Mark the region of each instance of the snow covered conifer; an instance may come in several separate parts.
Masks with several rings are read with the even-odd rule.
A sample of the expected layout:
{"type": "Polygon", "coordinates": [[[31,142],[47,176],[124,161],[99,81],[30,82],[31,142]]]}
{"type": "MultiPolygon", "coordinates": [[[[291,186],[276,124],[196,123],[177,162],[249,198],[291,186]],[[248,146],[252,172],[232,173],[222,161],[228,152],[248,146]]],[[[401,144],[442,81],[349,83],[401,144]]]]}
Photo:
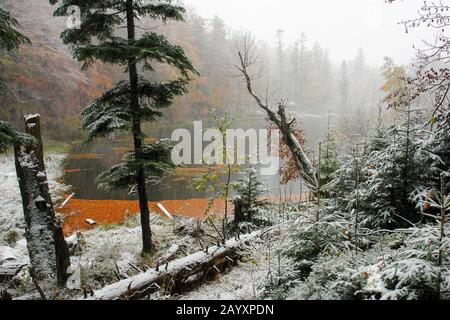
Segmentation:
{"type": "Polygon", "coordinates": [[[382,298],[387,299],[450,299],[450,239],[448,235],[450,228],[449,217],[450,219],[450,195],[445,193],[445,175],[441,174],[441,190],[435,192],[433,197],[426,200],[430,206],[438,210],[441,214],[437,216],[430,216],[433,222],[420,228],[414,228],[413,233],[409,236],[405,246],[395,261],[387,266],[382,272],[381,275],[387,289],[382,298]]]}
{"type": "Polygon", "coordinates": [[[68,9],[73,5],[79,6],[81,13],[81,24],[79,29],[66,29],[61,35],[63,42],[73,48],[75,58],[84,63],[83,67],[87,68],[97,61],[123,66],[128,74],[128,80],[120,82],[97,99],[82,112],[82,128],[87,131],[88,141],[120,132],[131,132],[134,140],[134,170],[139,199],[144,253],[151,253],[152,244],[146,184],[145,155],[144,137],[141,127],[143,123],[155,121],[162,115],[162,109],[169,107],[175,97],[186,93],[186,87],[190,73],[197,73],[181,46],[173,45],[163,35],[153,32],[141,32],[134,20],[148,18],[164,21],[171,20],[182,21],[184,10],[182,6],[173,4],[171,0],[157,1],[131,0],[92,0],[88,1],[68,0],[50,0],[50,4],[57,4],[55,16],[69,16],[68,9]],[[169,65],[179,72],[179,79],[164,82],[150,82],[138,71],[154,71],[155,62],[169,65]],[[126,29],[126,36],[123,35],[122,29],[126,29]]]}
{"type": "Polygon", "coordinates": [[[405,226],[411,226],[411,222],[418,222],[421,217],[411,196],[423,182],[427,166],[417,153],[420,147],[419,142],[424,133],[420,117],[415,115],[419,112],[409,108],[402,112],[402,124],[389,127],[385,140],[385,146],[379,150],[371,151],[367,165],[367,181],[363,184],[366,191],[364,201],[367,205],[366,212],[370,225],[377,227],[393,228],[405,226]]]}
{"type": "Polygon", "coordinates": [[[28,145],[35,143],[35,139],[31,136],[27,134],[19,132],[6,122],[0,120],[0,153],[5,152],[8,147],[15,144],[28,145]]]}
{"type": "Polygon", "coordinates": [[[264,197],[267,192],[262,183],[258,178],[256,170],[254,167],[250,167],[242,173],[233,186],[237,193],[237,194],[234,200],[235,206],[235,222],[238,223],[244,221],[250,221],[260,214],[262,209],[266,209],[269,203],[264,197]]]}
{"type": "Polygon", "coordinates": [[[431,119],[432,121],[434,129],[424,138],[423,145],[419,151],[422,158],[428,165],[427,186],[439,190],[440,188],[440,177],[442,172],[446,178],[445,189],[446,194],[450,193],[450,110],[441,112],[431,119]]]}
{"type": "MultiPolygon", "coordinates": [[[[18,49],[22,44],[31,44],[30,40],[20,32],[16,29],[20,26],[18,21],[8,12],[0,8],[0,51],[4,50],[8,52],[18,49]]],[[[5,88],[2,79],[0,77],[0,95],[4,94],[5,88]]]]}
{"type": "Polygon", "coordinates": [[[333,175],[339,167],[339,163],[337,155],[336,138],[336,133],[334,130],[330,130],[327,135],[326,140],[322,144],[320,170],[320,178],[322,187],[321,192],[322,196],[328,197],[330,194],[326,189],[327,184],[329,184],[333,179],[333,175]]]}

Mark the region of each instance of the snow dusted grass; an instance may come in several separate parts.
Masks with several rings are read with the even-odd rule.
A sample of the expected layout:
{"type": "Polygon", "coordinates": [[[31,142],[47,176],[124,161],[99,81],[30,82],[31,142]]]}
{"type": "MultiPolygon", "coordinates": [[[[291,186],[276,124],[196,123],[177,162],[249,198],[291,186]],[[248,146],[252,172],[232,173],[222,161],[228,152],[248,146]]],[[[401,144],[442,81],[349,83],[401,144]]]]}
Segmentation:
{"type": "MultiPolygon", "coordinates": [[[[81,233],[80,237],[72,236],[69,240],[79,241],[80,249],[76,254],[71,257],[71,267],[73,274],[68,282],[69,292],[67,298],[80,297],[80,288],[84,285],[90,285],[97,290],[107,284],[117,281],[117,269],[122,275],[131,276],[138,272],[130,265],[139,267],[150,266],[176,244],[185,252],[179,252],[176,258],[199,251],[199,244],[194,238],[183,234],[175,234],[173,222],[156,216],[152,216],[152,229],[156,246],[158,250],[155,256],[150,258],[141,256],[142,238],[138,215],[127,220],[124,225],[102,225],[93,230],[81,233]]],[[[21,198],[15,171],[13,155],[0,155],[0,193],[2,197],[0,201],[0,264],[8,260],[15,260],[21,262],[28,263],[28,255],[24,233],[24,219],[21,198]]],[[[55,203],[62,202],[64,193],[70,189],[58,181],[62,175],[62,167],[66,154],[48,155],[45,160],[51,193],[55,203]]],[[[248,285],[251,281],[242,282],[236,277],[236,273],[242,273],[246,280],[250,277],[250,265],[246,263],[237,267],[232,273],[226,274],[219,284],[228,287],[238,287],[240,282],[246,285],[233,294],[237,297],[253,297],[253,287],[248,285]]],[[[21,281],[21,287],[14,291],[18,294],[24,294],[33,290],[26,267],[18,277],[21,281]]],[[[204,299],[211,297],[209,284],[204,289],[204,299]]],[[[201,240],[205,243],[212,240],[206,237],[201,240]]],[[[202,291],[201,287],[196,292],[200,296],[202,291]]]]}
{"type": "MultiPolygon", "coordinates": [[[[96,264],[110,265],[110,269],[115,269],[115,262],[120,270],[125,273],[131,269],[129,263],[140,265],[144,262],[141,254],[142,244],[141,228],[137,216],[126,221],[125,225],[110,225],[100,226],[95,229],[81,233],[81,239],[77,239],[82,242],[81,255],[72,257],[72,263],[74,267],[80,265],[90,269],[95,269],[96,264]]],[[[171,242],[176,240],[173,234],[171,224],[155,216],[152,220],[152,230],[157,241],[162,239],[164,243],[160,245],[159,249],[163,250],[171,242]]]]}
{"type": "MultiPolygon", "coordinates": [[[[127,219],[123,225],[106,225],[78,234],[78,241],[82,249],[71,258],[73,276],[69,278],[68,285],[70,289],[78,290],[85,285],[97,290],[108,284],[118,282],[117,274],[128,277],[139,273],[135,268],[143,269],[154,267],[157,261],[163,258],[171,251],[171,260],[177,259],[201,250],[198,242],[193,237],[180,233],[175,232],[175,223],[158,215],[151,215],[151,224],[154,243],[157,249],[154,255],[150,257],[141,255],[142,243],[140,220],[139,216],[135,215],[127,219]],[[172,248],[182,248],[176,252],[172,248]]],[[[74,292],[72,297],[79,297],[81,292],[74,292]]],[[[179,222],[187,219],[175,218],[179,222]]],[[[70,238],[77,238],[76,234],[70,238]]],[[[206,243],[206,239],[201,240],[206,243]]]]}
{"type": "Polygon", "coordinates": [[[215,281],[207,283],[193,291],[187,293],[183,295],[174,297],[179,300],[252,300],[257,299],[262,294],[257,282],[259,278],[264,277],[264,269],[260,268],[249,262],[240,262],[239,265],[232,269],[227,273],[222,275],[215,281]]]}
{"type": "MultiPolygon", "coordinates": [[[[21,198],[14,163],[14,158],[12,154],[0,155],[0,241],[0,245],[13,244],[17,241],[23,238],[24,230],[25,225],[21,198]]],[[[53,201],[57,203],[63,199],[64,192],[68,190],[68,187],[58,181],[62,174],[62,164],[66,156],[65,154],[47,155],[45,159],[50,190],[52,194],[53,201]]]]}
{"type": "MultiPolygon", "coordinates": [[[[11,153],[6,155],[0,155],[0,260],[0,265],[9,262],[21,264],[25,264],[29,263],[29,259],[26,241],[24,237],[24,232],[25,224],[21,197],[15,169],[14,157],[11,153]]],[[[66,156],[65,154],[54,154],[45,156],[46,167],[50,190],[54,203],[60,202],[63,198],[64,193],[68,190],[68,187],[58,181],[62,175],[62,164],[66,156]]],[[[15,280],[12,293],[17,295],[29,292],[32,287],[31,279],[27,268],[23,268],[15,280]]]]}
{"type": "Polygon", "coordinates": [[[240,239],[234,238],[228,239],[224,245],[215,245],[209,248],[211,252],[206,252],[202,250],[176,260],[167,263],[166,268],[158,270],[152,269],[121,281],[105,287],[95,292],[89,299],[104,300],[113,300],[127,292],[131,292],[133,295],[137,293],[139,298],[142,290],[149,288],[149,286],[163,277],[176,274],[190,267],[195,270],[196,266],[206,263],[212,259],[221,257],[231,251],[228,250],[237,250],[242,246],[242,242],[253,242],[261,233],[261,231],[256,231],[250,234],[242,235],[240,239]]]}

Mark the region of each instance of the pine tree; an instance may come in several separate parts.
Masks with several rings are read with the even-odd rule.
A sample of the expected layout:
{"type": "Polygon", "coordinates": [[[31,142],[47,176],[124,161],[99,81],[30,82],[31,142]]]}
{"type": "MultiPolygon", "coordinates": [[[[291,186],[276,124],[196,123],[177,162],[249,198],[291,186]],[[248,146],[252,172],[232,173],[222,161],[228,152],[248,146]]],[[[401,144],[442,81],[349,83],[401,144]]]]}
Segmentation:
{"type": "Polygon", "coordinates": [[[134,143],[135,176],[139,198],[144,253],[150,253],[152,249],[151,235],[145,178],[144,136],[141,129],[142,123],[156,121],[162,114],[161,109],[169,107],[175,97],[186,93],[186,87],[189,77],[189,72],[196,72],[191,62],[181,47],[172,44],[162,35],[152,32],[147,32],[137,35],[136,17],[142,19],[149,18],[165,21],[170,20],[183,21],[184,7],[172,4],[171,0],[159,1],[127,0],[122,1],[112,0],[50,0],[51,5],[57,4],[55,16],[67,16],[68,8],[73,5],[79,6],[81,13],[81,25],[79,29],[67,29],[61,35],[63,42],[73,48],[75,58],[84,63],[83,67],[87,68],[97,61],[124,66],[128,74],[128,80],[120,82],[97,99],[82,112],[82,128],[88,132],[87,141],[119,132],[132,132],[134,143]],[[162,83],[151,82],[139,74],[138,67],[142,67],[142,71],[154,71],[154,63],[168,64],[178,70],[180,74],[179,79],[162,83]],[[126,28],[126,38],[122,37],[121,28],[126,28]]]}
{"type": "Polygon", "coordinates": [[[224,22],[220,17],[216,15],[211,21],[211,33],[212,41],[217,45],[225,45],[227,36],[226,27],[224,22]]]}
{"type": "Polygon", "coordinates": [[[322,148],[321,153],[320,175],[321,185],[323,186],[322,191],[322,196],[328,197],[329,193],[326,189],[328,184],[333,180],[333,176],[336,171],[339,167],[339,163],[337,154],[336,139],[336,131],[328,128],[328,133],[325,141],[322,143],[321,148],[322,148]]]}
{"type": "Polygon", "coordinates": [[[448,195],[450,192],[450,111],[446,110],[433,117],[431,121],[433,126],[432,130],[428,134],[423,141],[423,145],[420,149],[421,155],[428,165],[429,169],[429,173],[427,176],[427,187],[439,190],[441,173],[446,177],[445,191],[448,195]]]}
{"type": "Polygon", "coordinates": [[[300,45],[299,60],[300,78],[299,76],[300,81],[299,86],[299,99],[298,104],[303,106],[303,102],[305,97],[305,92],[306,84],[308,80],[307,63],[308,53],[308,49],[306,44],[307,40],[307,36],[303,33],[301,33],[300,39],[299,41],[300,45]]]}
{"type": "Polygon", "coordinates": [[[324,49],[320,67],[321,90],[321,99],[322,105],[326,105],[325,104],[330,98],[330,93],[332,90],[332,65],[328,50],[325,50],[324,49]]]}
{"type": "Polygon", "coordinates": [[[256,170],[254,167],[250,167],[242,173],[233,186],[237,193],[237,194],[234,200],[235,206],[237,205],[239,209],[235,208],[235,222],[241,222],[242,220],[251,221],[258,215],[260,214],[262,210],[268,207],[269,203],[263,196],[268,192],[263,186],[263,184],[258,178],[256,170]]]}
{"type": "MultiPolygon", "coordinates": [[[[23,44],[31,44],[31,41],[16,29],[20,26],[17,20],[8,13],[0,8],[0,52],[5,51],[10,52],[19,48],[23,44]]],[[[17,131],[7,123],[0,120],[0,153],[5,152],[8,147],[15,144],[28,144],[34,140],[30,137],[17,131]]],[[[2,96],[7,88],[5,86],[0,76],[0,96],[2,96]]]]}
{"type": "Polygon", "coordinates": [[[366,211],[371,225],[390,228],[409,226],[413,223],[419,221],[421,217],[412,198],[413,194],[424,185],[427,164],[419,157],[420,141],[424,133],[419,117],[412,115],[417,112],[409,108],[400,112],[402,122],[388,128],[384,146],[378,150],[371,152],[366,163],[366,171],[367,181],[365,182],[366,194],[364,201],[367,207],[366,211]]]}
{"type": "Polygon", "coordinates": [[[301,84],[300,81],[300,53],[299,48],[300,42],[296,41],[293,46],[291,55],[290,60],[290,69],[291,89],[291,93],[293,98],[296,103],[298,103],[299,93],[299,89],[301,84]]]}
{"type": "Polygon", "coordinates": [[[0,49],[3,50],[10,51],[18,49],[22,44],[31,44],[30,40],[20,32],[16,29],[20,26],[18,21],[13,17],[12,17],[10,13],[0,8],[0,49]]]}
{"type": "Polygon", "coordinates": [[[365,165],[369,160],[369,156],[365,145],[355,145],[353,148],[352,154],[342,156],[339,160],[340,164],[338,169],[332,174],[333,179],[329,184],[327,191],[332,198],[333,207],[337,210],[341,210],[345,212],[350,212],[357,209],[361,211],[361,205],[359,199],[363,193],[364,182],[367,180],[366,166],[365,165]]]}
{"type": "Polygon", "coordinates": [[[404,245],[396,256],[395,262],[389,263],[381,273],[381,278],[386,289],[382,299],[395,299],[420,300],[439,299],[446,300],[450,299],[450,239],[448,236],[450,225],[449,221],[450,215],[450,195],[445,193],[445,182],[446,178],[444,173],[442,173],[440,183],[441,185],[440,190],[434,190],[433,196],[429,197],[424,200],[430,207],[437,210],[439,214],[435,216],[424,214],[429,217],[431,222],[419,228],[411,228],[412,233],[407,239],[404,245]]]}

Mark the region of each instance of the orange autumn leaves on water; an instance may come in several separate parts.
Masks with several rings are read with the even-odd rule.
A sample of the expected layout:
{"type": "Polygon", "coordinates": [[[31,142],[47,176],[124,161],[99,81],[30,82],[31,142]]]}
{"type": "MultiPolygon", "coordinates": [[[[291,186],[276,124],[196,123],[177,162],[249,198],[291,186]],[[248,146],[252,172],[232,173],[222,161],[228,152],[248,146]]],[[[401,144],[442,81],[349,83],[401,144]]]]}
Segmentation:
{"type": "MultiPolygon", "coordinates": [[[[95,227],[88,224],[85,219],[92,219],[99,225],[118,224],[123,223],[126,217],[139,213],[139,206],[138,201],[118,200],[93,200],[71,199],[64,207],[58,210],[64,217],[63,231],[66,236],[78,231],[93,229],[95,227]]],[[[208,199],[191,199],[187,200],[169,200],[158,202],[149,202],[151,212],[163,215],[161,211],[156,205],[160,202],[172,215],[196,218],[203,218],[208,205],[208,199]]],[[[219,216],[223,214],[224,210],[224,200],[216,200],[210,213],[219,216]]]]}
{"type": "Polygon", "coordinates": [[[100,154],[70,154],[68,157],[69,160],[73,160],[90,159],[100,159],[104,157],[104,155],[100,154]]]}
{"type": "MultiPolygon", "coordinates": [[[[72,199],[62,208],[56,210],[64,216],[63,232],[67,236],[77,231],[89,230],[95,228],[95,226],[89,225],[85,219],[92,219],[99,225],[122,224],[126,218],[139,212],[139,206],[138,201],[118,200],[94,200],[72,199]]],[[[189,199],[187,200],[168,200],[157,202],[149,202],[150,211],[162,215],[163,214],[156,204],[161,203],[172,215],[201,219],[205,217],[205,213],[208,207],[208,199],[189,199]]],[[[275,203],[282,201],[306,201],[310,195],[307,191],[301,194],[291,194],[280,197],[275,195],[267,197],[270,202],[275,203]]],[[[224,214],[224,200],[218,198],[214,203],[208,214],[210,215],[221,216],[224,214]]],[[[233,212],[233,204],[229,201],[229,208],[233,212]]]]}

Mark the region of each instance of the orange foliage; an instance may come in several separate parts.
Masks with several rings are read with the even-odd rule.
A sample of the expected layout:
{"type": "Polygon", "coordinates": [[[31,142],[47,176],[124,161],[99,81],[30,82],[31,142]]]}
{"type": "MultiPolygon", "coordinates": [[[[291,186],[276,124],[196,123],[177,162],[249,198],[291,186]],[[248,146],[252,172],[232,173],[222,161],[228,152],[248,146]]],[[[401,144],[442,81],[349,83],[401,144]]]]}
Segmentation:
{"type": "MultiPolygon", "coordinates": [[[[281,172],[281,184],[285,185],[292,181],[299,180],[300,176],[294,157],[292,155],[291,151],[285,142],[282,136],[281,137],[279,152],[272,151],[273,156],[277,156],[281,158],[279,159],[285,160],[280,170],[281,172]]],[[[302,146],[306,143],[306,141],[303,130],[299,126],[297,121],[294,121],[291,127],[294,135],[298,141],[302,146]]],[[[274,123],[270,122],[269,121],[268,126],[269,137],[272,131],[278,129],[274,123]]]]}

